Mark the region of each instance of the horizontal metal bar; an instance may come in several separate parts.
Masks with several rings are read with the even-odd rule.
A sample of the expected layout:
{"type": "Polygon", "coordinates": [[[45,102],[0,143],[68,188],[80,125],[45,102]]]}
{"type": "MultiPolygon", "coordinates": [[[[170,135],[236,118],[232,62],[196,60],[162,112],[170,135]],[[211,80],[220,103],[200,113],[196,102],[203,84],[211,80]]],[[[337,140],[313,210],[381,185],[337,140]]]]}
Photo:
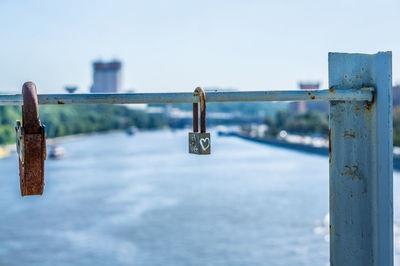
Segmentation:
{"type": "MultiPolygon", "coordinates": [[[[356,89],[305,90],[281,91],[252,91],[230,92],[206,92],[206,98],[207,102],[251,102],[274,101],[372,101],[374,88],[367,87],[366,88],[356,89]]],[[[199,96],[193,93],[129,93],[123,94],[120,93],[116,94],[44,94],[38,95],[39,104],[44,105],[71,104],[149,104],[172,103],[188,103],[199,102],[199,96]]],[[[0,105],[23,105],[22,95],[18,94],[9,95],[9,94],[0,95],[0,105]]]]}

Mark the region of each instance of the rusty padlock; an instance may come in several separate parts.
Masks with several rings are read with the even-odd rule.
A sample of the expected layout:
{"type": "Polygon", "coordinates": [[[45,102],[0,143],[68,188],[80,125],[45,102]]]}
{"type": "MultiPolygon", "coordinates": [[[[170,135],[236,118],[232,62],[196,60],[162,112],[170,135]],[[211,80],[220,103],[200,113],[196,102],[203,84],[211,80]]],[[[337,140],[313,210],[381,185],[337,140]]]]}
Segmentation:
{"type": "Polygon", "coordinates": [[[200,96],[200,110],[201,114],[200,115],[201,125],[200,134],[198,127],[198,103],[193,103],[193,132],[189,132],[189,153],[200,155],[210,155],[210,148],[211,142],[210,137],[210,133],[206,132],[206,95],[202,88],[197,87],[194,92],[200,96]]]}
{"type": "Polygon", "coordinates": [[[44,187],[44,160],[46,160],[46,141],[45,126],[40,123],[39,116],[39,112],[36,85],[32,82],[27,82],[23,84],[22,93],[23,98],[22,115],[22,126],[20,121],[16,121],[16,130],[17,136],[16,143],[19,160],[20,187],[22,196],[37,195],[42,195],[44,187]]]}

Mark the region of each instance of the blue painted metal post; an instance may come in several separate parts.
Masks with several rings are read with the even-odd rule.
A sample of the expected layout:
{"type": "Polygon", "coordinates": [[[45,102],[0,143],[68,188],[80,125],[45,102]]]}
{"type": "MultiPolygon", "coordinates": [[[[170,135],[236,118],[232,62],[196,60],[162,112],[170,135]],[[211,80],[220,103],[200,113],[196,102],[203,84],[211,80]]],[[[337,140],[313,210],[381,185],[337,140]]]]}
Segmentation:
{"type": "Polygon", "coordinates": [[[368,86],[375,87],[376,91],[372,102],[341,101],[331,101],[330,106],[330,218],[330,257],[331,265],[350,266],[365,266],[370,265],[389,266],[393,265],[393,194],[392,115],[392,99],[391,52],[381,52],[373,55],[329,53],[329,87],[335,89],[347,89],[368,86]]]}

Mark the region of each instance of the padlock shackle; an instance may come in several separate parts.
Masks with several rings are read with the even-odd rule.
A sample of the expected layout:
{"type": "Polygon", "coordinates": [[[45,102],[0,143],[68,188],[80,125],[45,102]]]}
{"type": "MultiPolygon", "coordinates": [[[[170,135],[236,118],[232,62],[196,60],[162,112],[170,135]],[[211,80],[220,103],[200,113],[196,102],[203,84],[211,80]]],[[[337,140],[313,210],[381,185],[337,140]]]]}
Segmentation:
{"type": "Polygon", "coordinates": [[[24,82],[22,90],[23,101],[22,112],[22,116],[23,126],[26,134],[40,133],[42,129],[41,124],[39,118],[39,109],[36,85],[32,82],[24,82]]]}
{"type": "MultiPolygon", "coordinates": [[[[200,98],[200,119],[201,127],[200,132],[205,134],[206,130],[206,95],[203,89],[199,87],[197,87],[194,92],[196,97],[198,94],[200,98]]],[[[198,124],[198,103],[196,102],[197,103],[193,103],[193,132],[197,132],[199,131],[198,124]]]]}

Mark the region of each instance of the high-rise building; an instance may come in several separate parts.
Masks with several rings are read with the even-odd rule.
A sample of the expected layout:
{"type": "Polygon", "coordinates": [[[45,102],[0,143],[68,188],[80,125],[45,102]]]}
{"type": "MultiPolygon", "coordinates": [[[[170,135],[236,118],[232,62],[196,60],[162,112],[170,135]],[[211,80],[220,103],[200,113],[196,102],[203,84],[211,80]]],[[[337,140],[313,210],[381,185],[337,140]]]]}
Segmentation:
{"type": "Polygon", "coordinates": [[[93,84],[91,88],[91,93],[113,93],[121,91],[121,69],[122,63],[119,61],[113,60],[115,61],[107,62],[97,61],[93,63],[93,84]]]}
{"type": "MultiPolygon", "coordinates": [[[[289,106],[289,111],[291,114],[295,114],[304,112],[309,110],[314,111],[323,112],[327,112],[328,110],[328,104],[327,102],[307,101],[299,101],[297,102],[291,102],[289,106]]],[[[316,83],[299,83],[299,86],[301,90],[318,90],[320,85],[317,81],[316,83]]]]}
{"type": "Polygon", "coordinates": [[[302,113],[306,111],[306,102],[304,101],[298,101],[294,102],[290,102],[289,105],[289,113],[291,114],[295,114],[302,113]]]}

